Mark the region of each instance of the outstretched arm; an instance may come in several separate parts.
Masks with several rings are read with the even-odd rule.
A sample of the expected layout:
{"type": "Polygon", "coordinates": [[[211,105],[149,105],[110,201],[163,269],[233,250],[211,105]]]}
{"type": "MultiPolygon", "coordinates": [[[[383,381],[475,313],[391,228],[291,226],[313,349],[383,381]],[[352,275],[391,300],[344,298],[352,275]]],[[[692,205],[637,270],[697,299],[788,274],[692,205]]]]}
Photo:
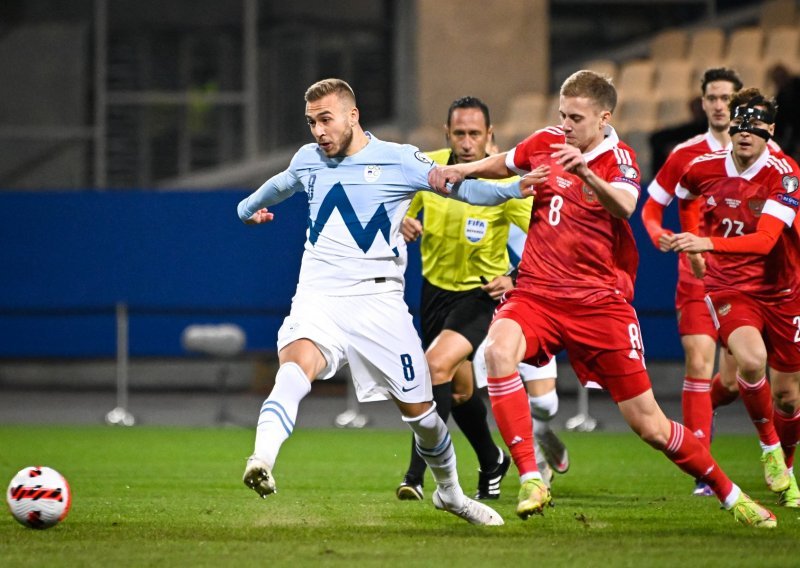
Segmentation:
{"type": "Polygon", "coordinates": [[[247,224],[257,224],[273,220],[272,213],[267,212],[266,207],[279,203],[292,195],[302,187],[294,174],[289,170],[285,170],[269,179],[257,190],[238,204],[237,211],[241,220],[247,224]]]}
{"type": "Polygon", "coordinates": [[[518,181],[510,183],[501,183],[475,179],[465,180],[455,185],[448,195],[453,198],[475,205],[498,205],[513,198],[524,198],[534,195],[537,187],[546,181],[550,171],[549,166],[543,165],[524,176],[518,181]]]}
{"type": "Polygon", "coordinates": [[[762,214],[754,233],[730,238],[718,237],[700,237],[692,233],[681,233],[674,236],[672,248],[678,252],[687,252],[694,253],[705,252],[739,254],[749,254],[766,255],[771,251],[786,226],[783,221],[769,214],[762,214]]]}
{"type": "Polygon", "coordinates": [[[448,187],[470,177],[490,179],[503,179],[515,175],[505,165],[506,153],[489,156],[478,161],[447,166],[438,166],[429,171],[428,181],[431,188],[440,193],[447,193],[448,187]]]}

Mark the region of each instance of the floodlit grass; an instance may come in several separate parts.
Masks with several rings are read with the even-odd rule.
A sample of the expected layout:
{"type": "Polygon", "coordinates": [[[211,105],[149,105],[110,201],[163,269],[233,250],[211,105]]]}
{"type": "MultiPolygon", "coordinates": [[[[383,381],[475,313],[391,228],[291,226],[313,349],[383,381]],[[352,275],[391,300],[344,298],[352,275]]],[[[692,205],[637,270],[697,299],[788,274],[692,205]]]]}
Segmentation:
{"type": "MultiPolygon", "coordinates": [[[[23,528],[7,513],[0,516],[0,565],[7,566],[409,566],[722,566],[797,565],[800,511],[773,507],[780,524],[772,531],[743,528],[711,498],[691,497],[692,480],[630,434],[562,434],[570,449],[572,469],[554,482],[555,507],[523,523],[514,514],[517,481],[514,474],[504,481],[502,498],[492,504],[506,519],[505,527],[478,528],[433,508],[430,499],[433,484],[428,477],[425,502],[399,502],[393,494],[406,465],[410,433],[403,431],[299,430],[284,447],[275,471],[279,493],[263,501],[240,483],[245,459],[252,449],[252,430],[218,429],[0,426],[0,479],[4,487],[16,471],[27,465],[47,465],[67,476],[74,494],[71,515],[59,526],[42,532],[23,528]]],[[[719,436],[713,445],[717,459],[743,488],[762,503],[775,503],[761,477],[758,446],[754,436],[719,436]]],[[[472,494],[476,483],[475,459],[464,439],[455,434],[462,485],[472,494]]]]}

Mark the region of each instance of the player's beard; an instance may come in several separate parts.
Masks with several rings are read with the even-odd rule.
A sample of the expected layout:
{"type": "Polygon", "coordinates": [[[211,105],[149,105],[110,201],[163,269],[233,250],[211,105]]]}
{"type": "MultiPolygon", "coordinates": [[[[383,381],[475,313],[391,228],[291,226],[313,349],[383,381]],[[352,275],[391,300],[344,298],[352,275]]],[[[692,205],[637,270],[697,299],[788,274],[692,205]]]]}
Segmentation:
{"type": "Polygon", "coordinates": [[[345,157],[352,143],[353,139],[353,129],[348,125],[346,130],[342,133],[341,142],[339,145],[338,151],[330,157],[345,157]]]}

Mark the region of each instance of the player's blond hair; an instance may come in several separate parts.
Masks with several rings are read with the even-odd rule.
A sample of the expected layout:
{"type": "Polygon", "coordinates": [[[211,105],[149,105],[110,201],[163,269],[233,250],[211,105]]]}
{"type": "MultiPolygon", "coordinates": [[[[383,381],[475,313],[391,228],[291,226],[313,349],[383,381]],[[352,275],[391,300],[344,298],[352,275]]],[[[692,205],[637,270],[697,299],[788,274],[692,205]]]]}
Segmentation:
{"type": "Polygon", "coordinates": [[[564,97],[583,97],[588,98],[595,102],[602,110],[613,112],[617,103],[617,93],[610,77],[606,75],[589,70],[581,70],[574,73],[563,82],[560,91],[560,95],[564,97]]]}
{"type": "Polygon", "coordinates": [[[304,97],[306,102],[312,102],[317,101],[330,94],[336,94],[342,101],[351,104],[354,108],[356,103],[354,91],[346,81],[336,78],[327,78],[319,81],[310,86],[306,91],[304,97]]]}

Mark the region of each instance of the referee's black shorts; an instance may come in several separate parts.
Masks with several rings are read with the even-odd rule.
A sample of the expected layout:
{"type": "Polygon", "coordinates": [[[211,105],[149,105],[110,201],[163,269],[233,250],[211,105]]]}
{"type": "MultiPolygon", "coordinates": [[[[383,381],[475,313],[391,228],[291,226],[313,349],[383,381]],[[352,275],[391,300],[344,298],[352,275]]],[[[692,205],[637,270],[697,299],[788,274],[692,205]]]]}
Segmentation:
{"type": "Polygon", "coordinates": [[[452,291],[439,288],[423,278],[421,306],[422,345],[426,350],[436,337],[444,330],[454,331],[462,335],[471,343],[474,353],[487,334],[497,303],[491,296],[478,287],[467,291],[452,291]]]}

